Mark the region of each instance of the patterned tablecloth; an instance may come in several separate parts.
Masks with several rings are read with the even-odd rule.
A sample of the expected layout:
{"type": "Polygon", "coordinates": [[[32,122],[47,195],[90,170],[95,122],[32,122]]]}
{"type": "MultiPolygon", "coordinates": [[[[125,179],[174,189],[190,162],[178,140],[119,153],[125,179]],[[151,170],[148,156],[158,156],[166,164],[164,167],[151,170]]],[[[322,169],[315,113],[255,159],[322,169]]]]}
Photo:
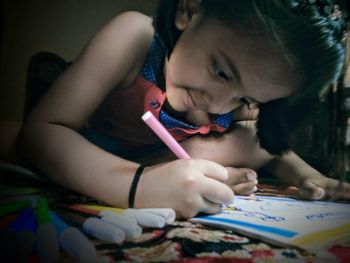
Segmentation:
{"type": "MultiPolygon", "coordinates": [[[[143,233],[141,237],[135,240],[130,241],[126,241],[119,245],[103,242],[99,240],[93,240],[99,254],[107,256],[111,262],[232,262],[323,262],[350,262],[350,243],[335,246],[326,250],[319,251],[313,254],[293,248],[284,248],[265,243],[257,239],[249,238],[239,234],[232,230],[215,228],[192,223],[188,221],[175,221],[174,223],[160,229],[143,229],[143,233]]],[[[60,187],[43,185],[35,183],[33,188],[27,188],[32,186],[34,182],[26,182],[23,177],[17,178],[12,175],[9,183],[5,184],[2,179],[1,192],[1,198],[6,197],[20,195],[30,195],[34,194],[43,195],[54,201],[55,204],[62,203],[71,203],[84,201],[89,202],[89,198],[79,196],[74,193],[68,193],[60,187]]],[[[297,190],[292,188],[281,190],[271,186],[263,185],[259,185],[260,194],[290,196],[294,196],[297,190]]],[[[60,262],[75,262],[73,259],[63,255],[60,262]]],[[[30,258],[30,262],[39,262],[37,258],[34,256],[30,258]]]]}
{"type": "MultiPolygon", "coordinates": [[[[101,254],[110,256],[112,261],[139,262],[184,262],[188,263],[197,262],[261,262],[328,262],[350,262],[350,243],[344,244],[313,253],[309,253],[295,248],[285,248],[266,243],[259,240],[251,238],[238,234],[234,230],[222,229],[192,223],[188,221],[177,221],[161,229],[144,229],[144,233],[139,239],[123,243],[119,246],[96,241],[95,243],[98,250],[101,254]]],[[[295,196],[297,193],[297,188],[292,188],[280,189],[270,185],[259,185],[259,190],[260,194],[280,196],[295,196]]]]}
{"type": "Polygon", "coordinates": [[[238,234],[231,230],[220,229],[191,223],[187,221],[176,221],[176,222],[161,229],[144,229],[143,235],[139,238],[131,242],[124,242],[121,246],[104,243],[100,241],[95,241],[96,247],[101,254],[110,256],[111,261],[142,262],[248,262],[318,262],[350,262],[350,244],[346,244],[312,254],[293,248],[283,248],[262,242],[256,239],[249,238],[238,234]]]}

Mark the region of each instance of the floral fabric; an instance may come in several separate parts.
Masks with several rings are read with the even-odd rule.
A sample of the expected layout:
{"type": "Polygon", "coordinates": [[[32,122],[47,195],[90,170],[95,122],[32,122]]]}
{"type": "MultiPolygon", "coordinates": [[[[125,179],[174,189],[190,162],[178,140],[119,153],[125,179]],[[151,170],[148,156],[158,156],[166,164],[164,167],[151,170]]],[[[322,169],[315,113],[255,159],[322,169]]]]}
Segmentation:
{"type": "Polygon", "coordinates": [[[105,243],[100,241],[96,241],[96,247],[102,255],[108,255],[112,262],[172,262],[195,263],[220,262],[229,262],[250,263],[261,262],[265,263],[272,262],[305,262],[309,263],[328,262],[350,262],[350,244],[334,247],[328,250],[318,252],[313,254],[301,251],[295,248],[284,248],[268,244],[256,239],[250,238],[239,234],[232,230],[219,229],[192,223],[187,221],[176,221],[162,229],[145,229],[141,237],[135,240],[123,243],[121,246],[105,243]]]}

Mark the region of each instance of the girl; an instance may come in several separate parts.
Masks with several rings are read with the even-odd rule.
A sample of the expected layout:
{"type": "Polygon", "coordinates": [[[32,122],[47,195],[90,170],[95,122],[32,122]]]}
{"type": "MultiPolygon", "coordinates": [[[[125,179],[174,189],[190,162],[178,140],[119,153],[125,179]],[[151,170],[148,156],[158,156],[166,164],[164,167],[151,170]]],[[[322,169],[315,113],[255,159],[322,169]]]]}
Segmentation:
{"type": "MultiPolygon", "coordinates": [[[[344,52],[339,40],[342,30],[337,35],[328,18],[321,11],[325,8],[312,1],[262,0],[233,1],[229,0],[181,0],[177,1],[161,1],[155,20],[136,12],[126,12],[116,17],[95,36],[76,61],[59,78],[31,114],[22,131],[23,154],[38,168],[60,184],[118,207],[170,207],[176,210],[179,217],[191,217],[199,212],[216,213],[222,204],[233,200],[234,193],[249,194],[256,190],[257,179],[254,170],[264,166],[289,183],[298,186],[304,197],[319,199],[334,194],[338,181],[323,176],[288,149],[286,130],[291,129],[287,125],[298,101],[317,96],[320,90],[337,79],[343,66],[344,52]],[[150,109],[190,154],[192,160],[177,160],[141,120],[142,113],[150,109]],[[257,126],[257,139],[253,128],[238,121],[255,119],[258,111],[257,126]]],[[[345,183],[341,197],[350,198],[350,187],[345,183]]]]}

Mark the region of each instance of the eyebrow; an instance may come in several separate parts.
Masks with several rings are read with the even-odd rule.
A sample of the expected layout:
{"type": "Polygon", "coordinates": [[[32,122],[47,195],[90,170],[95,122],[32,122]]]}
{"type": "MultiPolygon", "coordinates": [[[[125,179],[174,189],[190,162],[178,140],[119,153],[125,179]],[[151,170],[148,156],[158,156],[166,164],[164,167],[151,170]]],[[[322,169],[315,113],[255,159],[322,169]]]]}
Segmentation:
{"type": "Polygon", "coordinates": [[[232,62],[225,53],[226,52],[224,52],[219,48],[218,47],[218,51],[225,61],[229,67],[231,72],[232,72],[235,77],[240,84],[241,80],[241,76],[240,73],[235,65],[236,64],[232,62]]]}

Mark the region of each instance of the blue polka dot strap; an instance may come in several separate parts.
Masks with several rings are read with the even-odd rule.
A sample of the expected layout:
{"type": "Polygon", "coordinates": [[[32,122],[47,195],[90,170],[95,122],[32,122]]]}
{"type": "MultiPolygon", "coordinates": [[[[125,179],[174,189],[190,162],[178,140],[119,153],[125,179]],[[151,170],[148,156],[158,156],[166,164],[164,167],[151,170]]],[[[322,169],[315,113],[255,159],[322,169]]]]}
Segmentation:
{"type": "MultiPolygon", "coordinates": [[[[159,116],[159,118],[162,124],[168,129],[178,128],[189,129],[199,129],[200,127],[186,123],[168,115],[167,113],[162,110],[161,109],[159,116]]],[[[226,129],[230,127],[233,121],[233,112],[230,112],[225,114],[219,115],[212,122],[226,129]]]]}
{"type": "Polygon", "coordinates": [[[152,41],[151,45],[144,63],[143,67],[141,71],[141,76],[154,84],[159,86],[161,83],[160,79],[162,79],[162,73],[163,75],[162,67],[164,62],[165,56],[165,49],[162,44],[157,34],[155,34],[152,41]]]}

